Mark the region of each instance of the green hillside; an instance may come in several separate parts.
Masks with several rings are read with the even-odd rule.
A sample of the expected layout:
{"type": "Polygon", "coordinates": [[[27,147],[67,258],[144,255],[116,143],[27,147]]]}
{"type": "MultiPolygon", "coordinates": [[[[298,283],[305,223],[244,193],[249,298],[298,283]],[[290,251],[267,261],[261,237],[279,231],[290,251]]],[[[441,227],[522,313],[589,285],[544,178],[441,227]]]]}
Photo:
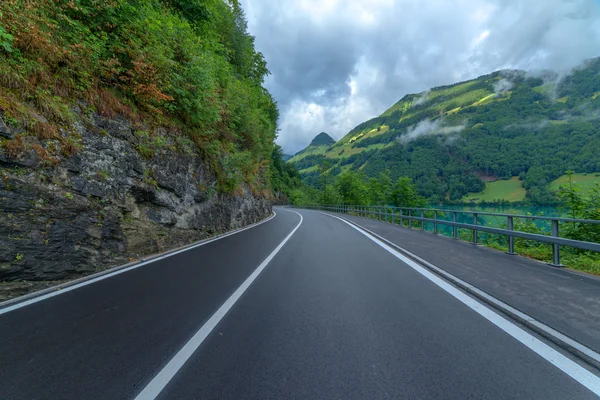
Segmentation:
{"type": "MultiPolygon", "coordinates": [[[[600,173],[593,173],[591,174],[573,174],[571,178],[573,184],[577,186],[581,191],[580,193],[582,197],[587,198],[590,194],[592,189],[596,187],[596,185],[600,185],[600,173]]],[[[569,183],[569,175],[564,175],[550,183],[550,189],[556,191],[563,187],[568,187],[569,183]]]]}
{"type": "Polygon", "coordinates": [[[330,175],[337,175],[345,170],[362,170],[367,176],[376,177],[387,170],[393,180],[406,175],[416,183],[419,193],[433,202],[489,199],[504,193],[503,199],[511,201],[526,199],[535,204],[548,204],[557,200],[551,192],[557,187],[549,184],[569,170],[590,174],[600,171],[600,140],[598,122],[600,118],[600,59],[592,59],[564,78],[550,71],[534,74],[513,70],[498,71],[466,82],[434,88],[424,93],[407,95],[379,116],[360,124],[332,146],[310,146],[290,160],[302,173],[304,181],[310,185],[319,186],[319,166],[327,159],[330,175]],[[506,185],[516,185],[511,177],[519,177],[522,187],[510,189],[506,185]],[[497,181],[486,185],[484,181],[497,181]]]}
{"type": "Polygon", "coordinates": [[[321,145],[331,145],[335,144],[335,140],[325,132],[321,132],[311,141],[310,145],[316,146],[321,145]]]}
{"type": "Polygon", "coordinates": [[[518,177],[514,177],[508,180],[500,180],[486,183],[485,188],[481,193],[471,193],[463,198],[462,201],[467,202],[494,201],[499,199],[509,201],[521,201],[525,199],[526,191],[523,187],[521,182],[518,177]]]}
{"type": "MultiPolygon", "coordinates": [[[[308,147],[297,153],[291,158],[288,161],[292,163],[297,163],[305,158],[309,156],[318,155],[323,155],[330,147],[336,143],[334,139],[325,132],[320,132],[311,142],[308,147]]],[[[313,167],[313,164],[309,165],[313,167]]]]}

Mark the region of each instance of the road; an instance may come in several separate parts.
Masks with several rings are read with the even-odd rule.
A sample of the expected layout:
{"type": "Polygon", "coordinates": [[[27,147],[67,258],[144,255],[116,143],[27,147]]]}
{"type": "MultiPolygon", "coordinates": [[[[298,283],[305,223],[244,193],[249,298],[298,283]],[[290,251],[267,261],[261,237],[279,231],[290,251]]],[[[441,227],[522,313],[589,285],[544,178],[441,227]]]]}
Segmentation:
{"type": "Polygon", "coordinates": [[[599,378],[517,328],[492,312],[410,267],[373,240],[340,220],[314,211],[294,212],[278,208],[276,217],[255,227],[65,293],[8,311],[0,311],[0,399],[273,399],[597,399],[599,378]]]}

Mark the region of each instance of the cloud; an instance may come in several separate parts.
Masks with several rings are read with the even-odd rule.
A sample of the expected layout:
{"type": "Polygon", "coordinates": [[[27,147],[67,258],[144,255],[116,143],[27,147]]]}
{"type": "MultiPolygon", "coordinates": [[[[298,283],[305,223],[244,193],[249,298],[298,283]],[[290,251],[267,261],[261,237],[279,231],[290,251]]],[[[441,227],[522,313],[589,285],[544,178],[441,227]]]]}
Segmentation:
{"type": "Polygon", "coordinates": [[[420,94],[412,104],[412,107],[418,106],[424,104],[428,101],[428,96],[430,92],[429,90],[426,91],[420,94]]]}
{"type": "Polygon", "coordinates": [[[420,137],[431,135],[446,135],[458,133],[465,129],[466,125],[466,122],[459,125],[451,126],[442,126],[444,121],[442,118],[434,121],[430,120],[424,120],[408,128],[406,133],[400,135],[397,139],[398,143],[405,144],[420,137]]]}
{"type": "Polygon", "coordinates": [[[278,102],[281,112],[279,143],[289,152],[294,152],[307,145],[318,132],[325,131],[338,139],[359,123],[378,115],[408,93],[421,93],[431,87],[457,82],[502,69],[552,69],[566,73],[584,59],[600,56],[600,6],[596,0],[462,0],[458,1],[432,0],[425,2],[409,0],[290,0],[283,2],[264,0],[241,0],[248,18],[250,31],[256,38],[256,48],[264,54],[272,74],[265,83],[278,102]]]}
{"type": "Polygon", "coordinates": [[[550,121],[546,119],[536,121],[517,124],[511,124],[504,127],[504,131],[512,130],[519,128],[526,130],[533,131],[537,132],[551,125],[550,121]]]}
{"type": "Polygon", "coordinates": [[[495,93],[496,97],[503,96],[507,92],[514,87],[514,83],[511,81],[505,78],[504,78],[499,81],[495,83],[493,88],[495,93]]]}

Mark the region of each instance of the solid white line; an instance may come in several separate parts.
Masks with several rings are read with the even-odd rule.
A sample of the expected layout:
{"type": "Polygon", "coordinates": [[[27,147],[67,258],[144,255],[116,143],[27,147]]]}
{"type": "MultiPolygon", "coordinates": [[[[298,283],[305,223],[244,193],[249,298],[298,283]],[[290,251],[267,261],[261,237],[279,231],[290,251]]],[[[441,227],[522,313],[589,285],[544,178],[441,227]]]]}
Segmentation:
{"type": "Polygon", "coordinates": [[[286,243],[298,229],[303,221],[302,215],[294,211],[288,211],[300,215],[300,222],[290,233],[241,285],[194,335],[157,375],[152,380],[134,400],[151,400],[155,399],[213,330],[254,281],[286,243]]]}
{"type": "Polygon", "coordinates": [[[354,225],[336,216],[324,213],[324,214],[337,219],[347,224],[371,240],[451,295],[517,340],[594,393],[600,396],[600,378],[533,336],[474,299],[459,290],[455,287],[397,251],[383,242],[354,225]]]}
{"type": "MultiPolygon", "coordinates": [[[[419,257],[414,254],[357,223],[352,223],[371,235],[394,248],[398,249],[405,254],[410,256],[409,258],[435,271],[452,282],[458,283],[460,287],[469,289],[468,291],[474,292],[479,296],[485,298],[487,302],[493,303],[500,308],[535,326],[539,329],[563,342],[596,362],[600,363],[600,354],[580,343],[561,333],[530,316],[516,309],[461,279],[419,257]]],[[[353,222],[342,217],[338,217],[351,223],[353,222]]],[[[325,215],[332,216],[326,213],[321,213],[325,215]]]]}
{"type": "Polygon", "coordinates": [[[7,307],[0,309],[0,315],[2,315],[38,302],[66,293],[71,291],[97,282],[141,267],[172,256],[185,252],[241,232],[250,229],[267,222],[274,218],[276,214],[274,211],[272,216],[264,220],[241,229],[230,232],[222,235],[185,248],[178,251],[172,252],[135,265],[93,278],[74,285],[63,288],[58,287],[56,291],[35,297],[29,300],[23,301],[7,307]]]}

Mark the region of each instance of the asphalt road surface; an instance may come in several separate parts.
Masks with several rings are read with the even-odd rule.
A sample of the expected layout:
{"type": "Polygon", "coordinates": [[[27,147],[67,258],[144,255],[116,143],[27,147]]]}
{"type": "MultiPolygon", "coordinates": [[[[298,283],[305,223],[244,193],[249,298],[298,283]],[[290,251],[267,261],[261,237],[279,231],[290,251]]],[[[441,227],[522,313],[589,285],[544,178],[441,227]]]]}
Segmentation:
{"type": "Polygon", "coordinates": [[[0,399],[106,400],[125,399],[442,399],[597,399],[600,379],[592,373],[466,296],[427,277],[348,224],[317,212],[276,209],[277,216],[268,222],[195,248],[67,292],[8,311],[0,309],[0,399]]]}

